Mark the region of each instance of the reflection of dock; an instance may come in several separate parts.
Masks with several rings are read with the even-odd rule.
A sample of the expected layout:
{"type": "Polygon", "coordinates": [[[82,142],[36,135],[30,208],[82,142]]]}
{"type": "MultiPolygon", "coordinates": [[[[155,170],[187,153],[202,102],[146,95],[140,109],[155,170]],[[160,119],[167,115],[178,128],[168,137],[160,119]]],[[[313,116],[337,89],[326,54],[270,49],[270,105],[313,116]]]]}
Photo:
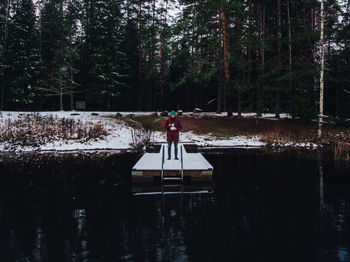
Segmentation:
{"type": "Polygon", "coordinates": [[[162,145],[159,153],[145,153],[132,169],[132,179],[133,183],[138,182],[154,182],[159,179],[163,182],[174,180],[182,181],[190,178],[191,182],[200,181],[212,181],[213,166],[205,159],[201,153],[187,153],[183,145],[179,144],[178,149],[179,160],[174,160],[174,146],[172,146],[172,160],[166,160],[168,147],[167,145],[162,145]]]}
{"type": "Polygon", "coordinates": [[[138,195],[161,195],[184,194],[205,194],[212,193],[213,191],[213,186],[211,182],[205,182],[203,183],[195,182],[188,185],[178,185],[174,184],[164,185],[157,185],[141,183],[133,184],[132,189],[133,194],[137,196],[138,195]]]}

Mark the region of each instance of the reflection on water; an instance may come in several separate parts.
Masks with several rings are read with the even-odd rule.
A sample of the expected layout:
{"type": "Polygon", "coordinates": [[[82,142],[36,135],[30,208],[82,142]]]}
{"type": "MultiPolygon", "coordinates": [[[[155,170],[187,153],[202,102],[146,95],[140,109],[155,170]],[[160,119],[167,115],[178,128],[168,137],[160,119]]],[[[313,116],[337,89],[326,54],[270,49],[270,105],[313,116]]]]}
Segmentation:
{"type": "Polygon", "coordinates": [[[214,178],[215,184],[214,192],[206,194],[132,195],[128,177],[130,168],[138,156],[131,156],[134,160],[122,161],[117,157],[108,164],[95,164],[93,169],[89,159],[48,164],[40,169],[25,169],[20,172],[7,166],[1,166],[0,189],[0,261],[198,261],[349,261],[350,235],[349,169],[343,168],[341,173],[335,173],[336,168],[329,162],[296,159],[289,157],[269,156],[258,152],[250,151],[244,154],[205,155],[215,168],[214,178]]]}

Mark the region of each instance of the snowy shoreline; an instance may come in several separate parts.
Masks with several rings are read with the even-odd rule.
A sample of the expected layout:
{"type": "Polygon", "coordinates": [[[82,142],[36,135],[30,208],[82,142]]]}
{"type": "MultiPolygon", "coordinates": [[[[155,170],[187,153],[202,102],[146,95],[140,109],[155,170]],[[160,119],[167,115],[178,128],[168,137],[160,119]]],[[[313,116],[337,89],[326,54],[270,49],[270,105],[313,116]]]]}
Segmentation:
{"type": "MultiPolygon", "coordinates": [[[[120,113],[123,117],[131,114],[136,115],[149,115],[153,112],[99,112],[95,111],[87,112],[63,111],[43,112],[26,112],[2,111],[2,116],[0,116],[0,124],[2,129],[6,121],[14,121],[28,114],[37,114],[41,116],[50,116],[68,119],[79,120],[85,123],[97,123],[102,122],[109,133],[105,138],[93,141],[83,142],[77,142],[72,140],[64,141],[59,140],[36,147],[19,147],[14,151],[23,152],[66,152],[89,151],[118,151],[125,152],[133,149],[131,145],[132,141],[131,131],[134,130],[122,121],[115,118],[116,114],[120,113]]],[[[182,132],[180,139],[183,144],[195,144],[201,148],[261,148],[266,146],[265,142],[261,141],[261,137],[257,136],[252,137],[238,136],[234,136],[222,139],[215,138],[209,134],[205,135],[198,135],[191,132],[182,132]]],[[[156,131],[152,133],[151,143],[164,143],[166,140],[165,132],[156,131]]],[[[7,148],[6,142],[0,144],[0,152],[10,152],[7,148]]],[[[210,115],[218,117],[225,116],[225,113],[220,114],[212,113],[202,113],[199,115],[210,115]]],[[[255,117],[254,113],[243,114],[244,117],[255,117]]],[[[272,118],[273,114],[265,114],[262,118],[272,118]]],[[[313,148],[316,145],[310,145],[304,144],[298,146],[305,147],[309,147],[313,148]]],[[[282,117],[289,117],[285,113],[282,117]]],[[[185,113],[186,116],[192,113],[185,113]]]]}

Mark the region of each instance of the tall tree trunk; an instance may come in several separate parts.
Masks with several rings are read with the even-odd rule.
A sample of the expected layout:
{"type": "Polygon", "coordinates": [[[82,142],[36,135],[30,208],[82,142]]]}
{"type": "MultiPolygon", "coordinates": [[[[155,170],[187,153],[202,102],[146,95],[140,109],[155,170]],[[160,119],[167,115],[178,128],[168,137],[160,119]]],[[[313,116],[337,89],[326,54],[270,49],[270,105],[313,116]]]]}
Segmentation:
{"type": "Polygon", "coordinates": [[[111,96],[110,92],[107,92],[107,111],[110,111],[111,109],[111,96]]]}
{"type": "Polygon", "coordinates": [[[139,4],[138,21],[138,38],[139,36],[138,43],[138,110],[141,111],[142,109],[142,65],[142,32],[141,34],[142,28],[141,18],[142,14],[142,2],[143,1],[139,0],[139,4]]]}
{"type": "MultiPolygon", "coordinates": [[[[310,101],[310,105],[314,107],[316,98],[315,100],[317,86],[318,78],[316,74],[314,74],[312,86],[311,90],[310,101]]],[[[311,27],[312,31],[312,37],[315,33],[316,27],[315,25],[316,21],[316,16],[315,18],[316,13],[314,8],[312,8],[310,14],[311,27]]],[[[316,46],[315,41],[313,38],[311,42],[312,44],[312,50],[313,58],[313,62],[316,68],[317,63],[316,50],[316,46]]]]}
{"type": "Polygon", "coordinates": [[[163,46],[163,37],[162,32],[160,36],[160,103],[159,107],[162,111],[163,110],[164,100],[164,89],[163,85],[164,79],[164,63],[163,46]]]}
{"type": "MultiPolygon", "coordinates": [[[[86,27],[85,42],[86,42],[84,50],[84,71],[85,69],[84,75],[89,75],[89,71],[90,57],[91,51],[89,45],[90,47],[90,43],[89,26],[90,26],[89,13],[90,8],[91,8],[87,2],[86,9],[85,19],[86,27]]],[[[87,78],[83,78],[82,83],[83,81],[84,99],[86,102],[86,95],[88,88],[89,79],[87,78]]]]}
{"type": "Polygon", "coordinates": [[[59,70],[59,80],[60,96],[59,94],[60,102],[59,100],[60,104],[60,111],[63,111],[63,87],[62,72],[62,67],[60,67],[59,70]]]}
{"type": "Polygon", "coordinates": [[[153,5],[152,10],[153,8],[152,21],[152,33],[151,40],[152,46],[150,72],[150,87],[149,85],[150,91],[150,101],[149,110],[153,110],[154,104],[156,101],[157,94],[155,85],[156,85],[155,77],[156,65],[156,53],[155,55],[156,47],[155,41],[156,37],[156,29],[155,25],[156,13],[156,0],[153,0],[153,5]]]}
{"type": "MultiPolygon", "coordinates": [[[[252,1],[249,1],[248,12],[249,17],[248,18],[248,46],[247,50],[248,62],[248,81],[249,89],[253,87],[251,87],[252,79],[252,47],[251,43],[252,39],[252,30],[251,26],[252,22],[252,13],[251,15],[252,7],[252,1]]],[[[254,108],[253,103],[253,92],[249,92],[249,106],[252,106],[252,110],[254,108]]]]}
{"type": "MultiPolygon", "coordinates": [[[[195,84],[194,93],[194,101],[195,107],[199,107],[199,95],[198,93],[203,91],[200,88],[199,90],[198,84],[195,84]]],[[[202,35],[200,34],[199,34],[196,39],[197,42],[196,45],[198,47],[201,40],[202,35]]],[[[196,48],[194,54],[195,54],[194,57],[199,57],[200,53],[200,48],[196,48]]],[[[201,88],[202,82],[201,75],[198,76],[200,76],[199,85],[201,88]]],[[[199,74],[203,73],[202,72],[202,67],[200,67],[199,70],[199,74]]]]}
{"type": "Polygon", "coordinates": [[[148,59],[147,68],[148,72],[147,83],[147,103],[146,110],[149,110],[150,112],[152,105],[152,95],[153,97],[152,90],[152,53],[151,55],[148,51],[148,59]]]}
{"type": "Polygon", "coordinates": [[[288,81],[289,99],[288,107],[289,109],[289,113],[292,114],[292,104],[293,96],[292,83],[293,79],[292,78],[292,45],[291,26],[291,22],[290,5],[290,1],[288,0],[287,5],[287,10],[288,28],[288,46],[289,64],[289,74],[288,81]]]}
{"type": "Polygon", "coordinates": [[[238,30],[237,41],[239,46],[238,51],[238,55],[240,62],[240,71],[241,75],[238,87],[237,94],[238,99],[237,104],[237,108],[238,116],[241,116],[242,112],[241,97],[241,86],[245,84],[245,80],[244,61],[243,53],[242,38],[242,23],[241,14],[238,14],[237,23],[238,30]]]}
{"type": "MultiPolygon", "coordinates": [[[[280,78],[282,69],[281,46],[281,0],[276,0],[277,7],[276,5],[277,12],[276,16],[277,22],[277,56],[278,72],[277,77],[280,78]]],[[[276,84],[276,92],[275,111],[275,116],[276,118],[280,118],[280,95],[281,81],[277,79],[276,84]]]]}
{"type": "MultiPolygon", "coordinates": [[[[191,76],[193,76],[194,58],[194,25],[194,21],[192,21],[192,35],[191,39],[190,60],[191,65],[190,68],[191,72],[191,76]]],[[[186,109],[189,113],[191,110],[191,104],[190,93],[191,95],[190,85],[187,85],[186,90],[186,109]]]]}
{"type": "MultiPolygon", "coordinates": [[[[232,101],[227,102],[227,94],[227,90],[229,86],[230,78],[230,66],[229,43],[228,26],[228,22],[226,16],[226,11],[225,7],[223,6],[222,7],[222,19],[223,37],[223,41],[224,49],[223,47],[224,61],[224,69],[225,75],[224,73],[225,78],[224,93],[224,107],[227,111],[232,111],[231,105],[232,101]],[[231,106],[227,109],[227,103],[231,106]]],[[[221,1],[223,5],[225,4],[225,1],[221,1]]],[[[231,98],[228,99],[232,100],[231,98]]]]}
{"type": "MultiPolygon", "coordinates": [[[[316,68],[317,60],[315,48],[316,47],[315,42],[314,36],[315,26],[315,11],[314,9],[307,6],[306,8],[305,15],[305,24],[307,39],[309,46],[310,50],[309,54],[309,64],[310,62],[312,68],[316,68]]],[[[314,74],[312,79],[308,80],[308,89],[307,93],[308,97],[308,105],[310,108],[315,106],[315,92],[316,82],[320,79],[317,79],[316,74],[314,74]]]]}
{"type": "Polygon", "coordinates": [[[195,91],[193,87],[194,86],[196,85],[193,83],[194,73],[193,68],[194,70],[194,59],[195,55],[197,57],[198,48],[196,48],[196,51],[194,50],[195,40],[197,40],[197,45],[198,43],[198,35],[196,38],[195,33],[195,28],[197,25],[196,19],[195,19],[197,14],[196,13],[196,8],[193,8],[192,24],[191,47],[190,55],[191,59],[191,68],[192,86],[192,88],[191,85],[187,85],[187,96],[186,101],[187,105],[186,106],[188,111],[191,111],[193,104],[193,99],[192,101],[191,98],[191,89],[192,89],[195,94],[195,91]]]}
{"type": "MultiPolygon", "coordinates": [[[[159,105],[160,110],[164,110],[164,65],[164,50],[163,50],[165,39],[164,41],[164,36],[165,32],[164,31],[164,27],[163,27],[160,34],[160,107],[159,105]]],[[[167,24],[167,17],[165,14],[164,19],[164,23],[167,24]]],[[[168,8],[168,1],[166,1],[166,11],[168,8]]]]}
{"type": "Polygon", "coordinates": [[[261,90],[261,97],[263,102],[264,89],[265,79],[265,31],[266,17],[265,19],[266,11],[266,6],[264,5],[262,9],[262,20],[261,24],[262,28],[261,30],[262,44],[261,56],[262,72],[262,79],[261,83],[262,87],[261,90]]]}
{"type": "Polygon", "coordinates": [[[74,109],[74,97],[73,90],[70,90],[70,103],[71,111],[75,110],[74,109]]]}
{"type": "Polygon", "coordinates": [[[218,31],[219,41],[217,55],[217,80],[218,85],[217,108],[217,112],[219,115],[222,111],[223,97],[223,85],[222,87],[223,81],[223,62],[222,64],[223,58],[223,53],[222,28],[222,22],[221,9],[218,14],[219,24],[218,31]]]}
{"type": "Polygon", "coordinates": [[[318,138],[321,138],[322,134],[323,117],[324,111],[323,113],[324,87],[324,67],[325,61],[324,40],[324,18],[325,20],[324,13],[324,0],[321,0],[321,7],[320,14],[321,22],[321,26],[320,47],[320,51],[321,55],[320,60],[321,58],[320,79],[320,88],[319,107],[319,111],[318,130],[318,138]]]}
{"type": "Polygon", "coordinates": [[[263,77],[261,73],[260,65],[260,61],[261,59],[261,64],[263,63],[262,54],[262,33],[263,21],[262,8],[261,3],[257,4],[257,24],[258,36],[257,34],[258,42],[258,47],[256,53],[256,70],[258,75],[257,78],[257,91],[256,89],[257,116],[261,116],[262,114],[262,95],[263,97],[262,89],[262,85],[263,77]]]}
{"type": "Polygon", "coordinates": [[[69,88],[70,92],[70,108],[72,112],[74,109],[74,103],[73,86],[73,59],[72,42],[72,25],[70,25],[69,37],[70,55],[70,61],[69,59],[70,66],[69,70],[70,78],[70,84],[69,88]]]}

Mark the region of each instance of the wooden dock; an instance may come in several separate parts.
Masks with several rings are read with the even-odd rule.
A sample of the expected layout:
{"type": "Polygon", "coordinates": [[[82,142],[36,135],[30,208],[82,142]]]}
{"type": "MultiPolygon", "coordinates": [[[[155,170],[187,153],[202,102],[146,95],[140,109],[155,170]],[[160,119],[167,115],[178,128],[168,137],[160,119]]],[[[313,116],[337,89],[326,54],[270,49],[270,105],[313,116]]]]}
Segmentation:
{"type": "Polygon", "coordinates": [[[174,145],[172,145],[172,159],[167,161],[168,153],[168,145],[164,143],[158,153],[145,153],[139,160],[132,169],[132,183],[145,182],[154,182],[157,180],[162,182],[174,180],[181,180],[180,182],[190,179],[191,182],[202,181],[212,182],[213,167],[203,156],[201,153],[187,153],[183,144],[178,144],[178,154],[179,160],[174,160],[174,145]]]}

